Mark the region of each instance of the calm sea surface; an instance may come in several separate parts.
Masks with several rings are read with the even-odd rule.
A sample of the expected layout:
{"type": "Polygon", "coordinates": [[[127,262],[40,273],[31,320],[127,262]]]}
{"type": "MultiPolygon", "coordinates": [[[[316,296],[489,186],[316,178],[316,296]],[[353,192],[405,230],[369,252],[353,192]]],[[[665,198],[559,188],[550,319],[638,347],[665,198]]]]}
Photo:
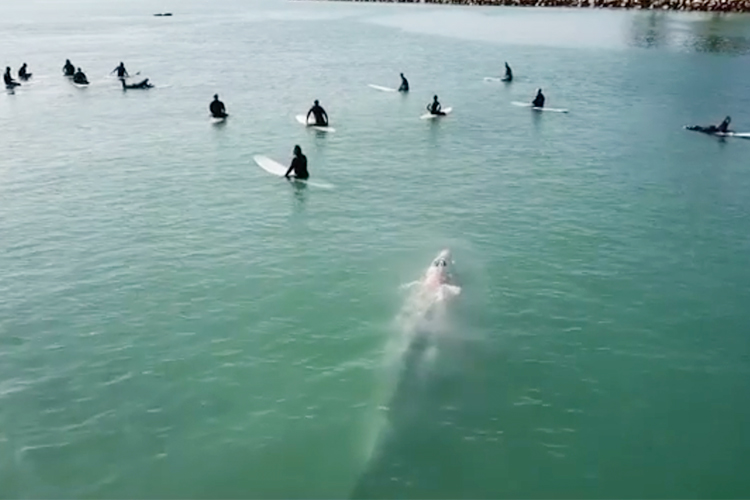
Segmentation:
{"type": "Polygon", "coordinates": [[[750,16],[578,10],[443,7],[270,1],[28,0],[0,4],[0,65],[16,69],[25,61],[35,76],[13,94],[0,95],[0,498],[461,498],[750,497],[750,140],[715,138],[683,130],[683,125],[717,123],[730,113],[736,131],[750,132],[750,16]],[[416,334],[403,318],[408,293],[399,286],[418,278],[439,249],[451,247],[461,294],[438,324],[416,334]],[[259,169],[251,157],[262,153],[286,164],[296,143],[306,152],[313,177],[334,184],[333,190],[290,184],[259,169]],[[328,135],[306,130],[293,119],[319,98],[337,132],[328,135]],[[124,92],[108,73],[120,62],[157,85],[153,90],[124,92]],[[510,102],[529,101],[540,86],[550,107],[570,109],[568,114],[531,112],[510,102]],[[455,112],[440,121],[418,119],[434,93],[455,112]],[[92,85],[79,89],[60,75],[66,57],[86,72],[92,85]],[[232,116],[222,125],[210,123],[207,106],[217,92],[232,116]],[[403,71],[413,87],[408,95],[375,91],[366,84],[396,86],[403,71]],[[501,75],[506,60],[517,75],[511,86],[484,79],[501,75]]]}

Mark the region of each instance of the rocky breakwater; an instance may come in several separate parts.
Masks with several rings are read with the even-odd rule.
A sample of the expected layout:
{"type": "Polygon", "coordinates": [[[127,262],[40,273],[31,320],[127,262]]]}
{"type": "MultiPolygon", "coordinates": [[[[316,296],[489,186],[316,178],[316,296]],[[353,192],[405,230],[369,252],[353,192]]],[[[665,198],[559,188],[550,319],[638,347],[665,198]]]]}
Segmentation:
{"type": "Polygon", "coordinates": [[[750,12],[750,0],[337,0],[341,1],[353,1],[399,3],[451,4],[458,5],[503,6],[536,7],[566,7],[589,8],[606,8],[652,10],[696,11],[709,12],[750,12]]]}

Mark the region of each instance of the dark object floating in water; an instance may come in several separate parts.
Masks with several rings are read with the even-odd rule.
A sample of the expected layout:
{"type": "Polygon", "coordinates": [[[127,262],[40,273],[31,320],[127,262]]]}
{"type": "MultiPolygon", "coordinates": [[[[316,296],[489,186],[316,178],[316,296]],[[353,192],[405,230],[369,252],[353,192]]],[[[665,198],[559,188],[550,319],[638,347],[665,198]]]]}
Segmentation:
{"type": "Polygon", "coordinates": [[[154,16],[159,17],[168,17],[172,16],[172,13],[156,13],[158,14],[154,14],[154,16]]]}

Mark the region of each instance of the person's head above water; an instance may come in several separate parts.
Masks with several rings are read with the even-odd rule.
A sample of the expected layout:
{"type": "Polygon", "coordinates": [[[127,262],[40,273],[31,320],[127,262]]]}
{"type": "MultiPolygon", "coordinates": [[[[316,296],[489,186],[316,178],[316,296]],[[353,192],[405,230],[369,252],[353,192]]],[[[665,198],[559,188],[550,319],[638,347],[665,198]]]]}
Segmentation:
{"type": "Polygon", "coordinates": [[[314,105],[317,106],[319,105],[319,101],[318,100],[314,100],[314,105]]]}
{"type": "Polygon", "coordinates": [[[218,100],[219,98],[218,94],[216,94],[212,97],[214,97],[214,100],[218,100]]]}
{"type": "Polygon", "coordinates": [[[436,94],[435,96],[434,94],[433,98],[436,102],[438,100],[438,96],[436,94]]]}
{"type": "Polygon", "coordinates": [[[542,90],[543,89],[539,88],[537,93],[540,94],[542,93],[542,90]]]}
{"type": "Polygon", "coordinates": [[[731,121],[731,117],[729,116],[727,116],[724,121],[728,123],[732,122],[731,121]]]}
{"type": "Polygon", "coordinates": [[[302,152],[301,148],[299,145],[295,145],[294,148],[293,152],[295,156],[299,156],[302,152]]]}
{"type": "Polygon", "coordinates": [[[404,75],[403,72],[402,74],[401,72],[400,75],[403,79],[404,75]]]}

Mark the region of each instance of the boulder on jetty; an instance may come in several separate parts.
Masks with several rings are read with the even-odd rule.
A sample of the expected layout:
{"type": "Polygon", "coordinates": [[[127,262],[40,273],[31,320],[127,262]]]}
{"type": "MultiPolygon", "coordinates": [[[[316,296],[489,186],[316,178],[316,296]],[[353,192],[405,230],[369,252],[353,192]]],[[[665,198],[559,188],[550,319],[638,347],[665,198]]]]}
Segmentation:
{"type": "Polygon", "coordinates": [[[722,12],[750,12],[750,0],[339,0],[343,1],[353,1],[399,3],[451,4],[456,5],[505,6],[530,7],[566,7],[589,8],[606,8],[685,11],[722,12]]]}

